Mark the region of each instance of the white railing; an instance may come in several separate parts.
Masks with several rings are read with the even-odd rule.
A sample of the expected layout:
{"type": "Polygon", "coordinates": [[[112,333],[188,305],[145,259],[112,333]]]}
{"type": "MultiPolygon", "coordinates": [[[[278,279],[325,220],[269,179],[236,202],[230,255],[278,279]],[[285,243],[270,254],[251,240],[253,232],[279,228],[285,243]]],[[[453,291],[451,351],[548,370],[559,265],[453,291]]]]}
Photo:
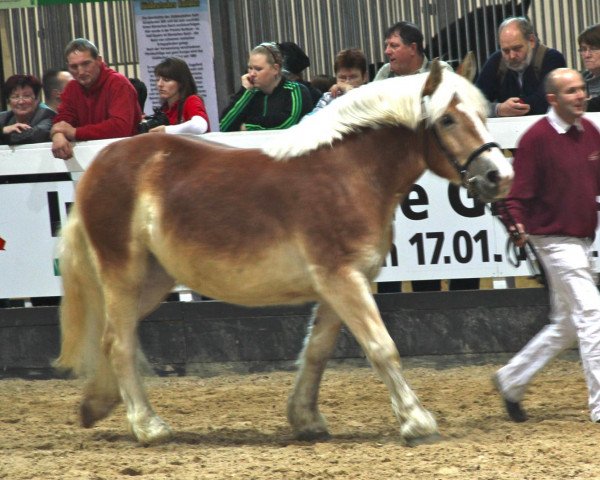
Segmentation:
{"type": "MultiPolygon", "coordinates": [[[[75,181],[87,167],[101,148],[115,140],[79,142],[75,146],[73,159],[66,161],[53,158],[49,143],[12,147],[0,146],[0,245],[5,242],[4,249],[0,251],[0,298],[38,297],[60,295],[61,287],[55,260],[56,235],[62,222],[66,219],[68,205],[74,200],[74,181],[45,181],[45,174],[69,173],[75,181]],[[35,182],[24,175],[39,175],[35,182]]],[[[395,251],[388,258],[379,278],[380,281],[399,281],[435,278],[503,278],[530,274],[525,265],[516,268],[507,261],[504,249],[506,235],[502,226],[487,210],[473,216],[461,215],[460,210],[476,211],[476,206],[464,191],[451,201],[447,182],[427,173],[417,182],[429,201],[416,207],[426,218],[417,221],[408,219],[399,207],[395,223],[395,251]],[[432,252],[438,246],[442,253],[433,258],[432,252]],[[457,201],[462,208],[456,209],[457,201]]],[[[504,148],[514,148],[521,134],[538,118],[533,117],[490,119],[488,124],[494,138],[504,148]]],[[[259,132],[211,133],[201,138],[238,147],[260,147],[281,133],[277,131],[259,132]]],[[[596,125],[600,126],[600,113],[587,115],[596,125]]]]}

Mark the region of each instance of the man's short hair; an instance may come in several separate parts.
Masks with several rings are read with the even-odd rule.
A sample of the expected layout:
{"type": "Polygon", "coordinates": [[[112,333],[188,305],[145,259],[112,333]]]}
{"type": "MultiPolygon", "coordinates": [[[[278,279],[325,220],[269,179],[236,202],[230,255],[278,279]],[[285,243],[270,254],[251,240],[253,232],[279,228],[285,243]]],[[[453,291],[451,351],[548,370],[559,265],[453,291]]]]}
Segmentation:
{"type": "Polygon", "coordinates": [[[68,43],[66,47],[64,54],[66,60],[70,54],[76,51],[85,52],[90,52],[91,56],[95,59],[99,57],[99,52],[96,46],[90,41],[86,39],[82,38],[77,38],[68,43]]]}
{"type": "Polygon", "coordinates": [[[44,96],[47,101],[52,95],[52,90],[61,88],[60,82],[58,78],[58,75],[61,70],[52,68],[46,70],[43,74],[42,81],[44,96]]]}
{"type": "Polygon", "coordinates": [[[420,55],[424,55],[424,38],[422,33],[416,25],[410,22],[404,21],[400,21],[387,29],[385,33],[385,38],[387,39],[395,34],[399,35],[405,45],[409,45],[415,43],[417,47],[417,50],[420,55]]]}
{"type": "Polygon", "coordinates": [[[577,39],[579,46],[584,43],[590,46],[595,47],[600,47],[600,24],[596,24],[589,27],[580,33],[577,39]]]}
{"type": "Polygon", "coordinates": [[[358,49],[343,49],[335,56],[334,68],[335,74],[342,68],[353,69],[355,68],[360,70],[363,75],[367,72],[367,62],[366,57],[362,50],[358,49]]]}
{"type": "Polygon", "coordinates": [[[557,81],[556,81],[559,75],[566,70],[570,70],[566,68],[557,68],[546,75],[544,82],[544,90],[546,94],[552,94],[557,95],[559,92],[557,81]]]}
{"type": "Polygon", "coordinates": [[[524,38],[528,40],[531,35],[534,35],[534,29],[532,24],[529,19],[523,16],[516,17],[509,17],[504,20],[500,25],[498,29],[498,37],[505,27],[511,24],[515,23],[524,38]]]}

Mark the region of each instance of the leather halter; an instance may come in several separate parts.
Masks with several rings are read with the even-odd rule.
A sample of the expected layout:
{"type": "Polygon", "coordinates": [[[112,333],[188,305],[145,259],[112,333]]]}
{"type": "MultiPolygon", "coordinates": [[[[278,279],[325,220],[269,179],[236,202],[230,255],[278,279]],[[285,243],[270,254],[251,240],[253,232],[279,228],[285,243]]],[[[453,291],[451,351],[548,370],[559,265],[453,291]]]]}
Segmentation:
{"type": "Polygon", "coordinates": [[[430,99],[429,95],[422,97],[422,119],[427,124],[426,127],[430,127],[434,137],[439,147],[461,177],[463,186],[467,187],[470,181],[467,175],[467,171],[471,163],[484,152],[490,150],[495,147],[501,149],[500,145],[496,142],[487,142],[483,144],[470,153],[464,165],[460,165],[455,155],[447,149],[447,147],[442,142],[429,113],[429,109],[428,108],[430,99]]]}

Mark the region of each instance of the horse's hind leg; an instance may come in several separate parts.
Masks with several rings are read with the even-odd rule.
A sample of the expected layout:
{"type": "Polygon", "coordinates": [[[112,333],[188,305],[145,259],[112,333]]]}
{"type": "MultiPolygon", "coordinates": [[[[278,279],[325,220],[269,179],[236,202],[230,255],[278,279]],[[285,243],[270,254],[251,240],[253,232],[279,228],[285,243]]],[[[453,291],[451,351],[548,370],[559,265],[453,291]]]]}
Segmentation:
{"type": "Polygon", "coordinates": [[[410,445],[432,441],[439,437],[436,421],[432,415],[424,408],[402,375],[399,353],[382,320],[373,297],[369,290],[368,280],[359,272],[348,269],[322,278],[320,293],[338,314],[361,346],[367,357],[390,391],[393,410],[400,424],[400,433],[405,442],[410,445]]]}
{"type": "Polygon", "coordinates": [[[341,320],[335,312],[327,305],[323,303],[316,308],[301,354],[298,361],[299,369],[294,388],[289,398],[287,415],[296,437],[302,440],[311,440],[329,438],[326,422],[318,409],[318,396],[321,379],[327,362],[335,346],[337,337],[341,327],[341,320]]]}
{"type": "MultiPolygon", "coordinates": [[[[89,327],[98,330],[89,337],[95,339],[103,339],[91,343],[87,349],[87,356],[94,355],[93,368],[88,371],[89,378],[84,391],[84,395],[80,408],[81,423],[85,428],[93,426],[96,422],[109,415],[115,406],[122,401],[122,394],[117,377],[109,356],[110,346],[114,328],[110,320],[106,323],[102,321],[91,322],[89,327]]],[[[136,312],[138,317],[142,318],[155,308],[165,296],[173,287],[174,281],[151,256],[146,266],[145,282],[137,296],[136,312]]],[[[99,295],[100,286],[96,285],[94,302],[101,301],[103,295],[99,295]]],[[[138,347],[134,358],[134,365],[138,363],[143,355],[138,347]]],[[[102,312],[104,307],[100,306],[91,310],[102,312]]],[[[114,318],[107,314],[108,319],[114,318]]]]}

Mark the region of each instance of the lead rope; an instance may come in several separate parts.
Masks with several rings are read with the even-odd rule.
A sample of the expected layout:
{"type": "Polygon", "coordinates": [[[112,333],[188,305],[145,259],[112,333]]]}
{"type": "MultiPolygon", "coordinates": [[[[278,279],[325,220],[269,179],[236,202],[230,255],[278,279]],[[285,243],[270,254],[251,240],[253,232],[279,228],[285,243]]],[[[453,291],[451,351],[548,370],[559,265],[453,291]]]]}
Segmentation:
{"type": "MultiPolygon", "coordinates": [[[[518,247],[514,244],[513,239],[518,239],[520,235],[517,229],[515,218],[510,213],[504,201],[500,200],[494,204],[497,208],[497,217],[506,229],[508,236],[505,249],[508,262],[516,268],[520,266],[523,259],[527,261],[530,277],[537,281],[538,283],[547,288],[547,282],[545,273],[534,245],[529,239],[525,243],[522,247],[518,247]]],[[[487,205],[487,206],[494,215],[493,209],[487,205]]]]}

